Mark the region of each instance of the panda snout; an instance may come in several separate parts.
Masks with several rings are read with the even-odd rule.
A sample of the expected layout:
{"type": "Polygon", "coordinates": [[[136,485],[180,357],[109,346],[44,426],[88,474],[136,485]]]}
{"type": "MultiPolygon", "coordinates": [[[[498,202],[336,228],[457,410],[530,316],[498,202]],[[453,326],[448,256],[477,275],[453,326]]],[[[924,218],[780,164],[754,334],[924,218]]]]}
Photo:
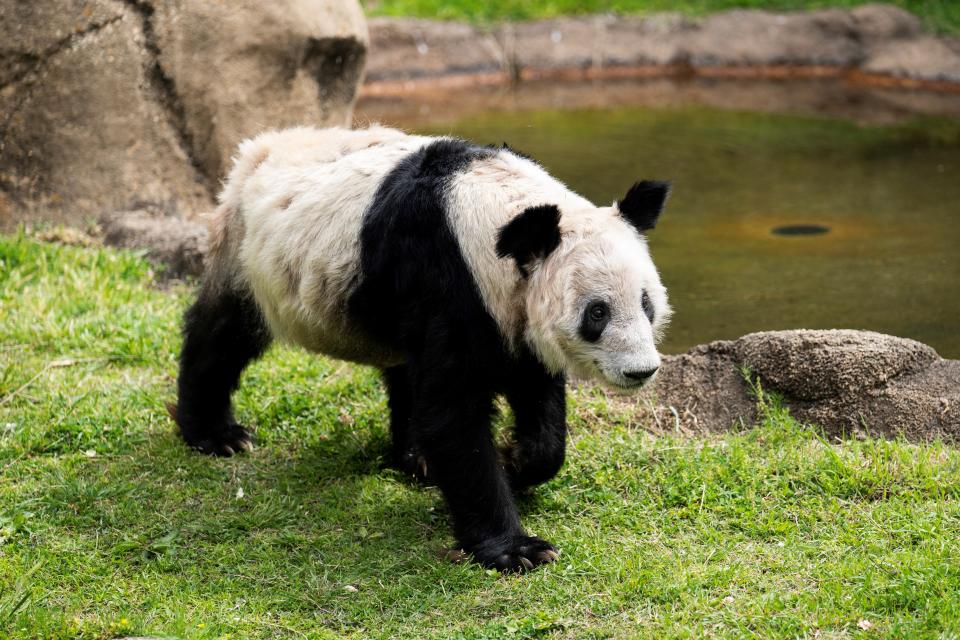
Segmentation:
{"type": "Polygon", "coordinates": [[[647,369],[628,371],[623,372],[624,377],[630,380],[638,383],[642,383],[646,381],[654,375],[658,371],[658,367],[652,367],[654,368],[647,369]]]}

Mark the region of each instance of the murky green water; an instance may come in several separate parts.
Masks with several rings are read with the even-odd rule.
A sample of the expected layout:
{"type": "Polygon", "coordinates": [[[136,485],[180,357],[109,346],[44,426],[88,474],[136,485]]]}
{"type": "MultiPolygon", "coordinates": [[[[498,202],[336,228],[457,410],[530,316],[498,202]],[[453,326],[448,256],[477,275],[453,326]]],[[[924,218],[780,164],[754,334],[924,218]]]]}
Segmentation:
{"type": "Polygon", "coordinates": [[[636,178],[672,179],[675,191],[659,227],[650,235],[651,248],[677,313],[663,350],[674,353],[706,341],[737,337],[750,331],[792,328],[862,328],[914,338],[934,346],[945,357],[960,358],[960,120],[944,118],[918,120],[891,126],[865,126],[827,119],[725,111],[701,106],[676,109],[628,108],[593,110],[489,112],[437,127],[419,127],[419,131],[454,134],[481,142],[506,142],[541,161],[557,177],[598,204],[619,198],[636,178]],[[775,235],[771,229],[790,224],[823,225],[830,231],[819,235],[775,235]]]}

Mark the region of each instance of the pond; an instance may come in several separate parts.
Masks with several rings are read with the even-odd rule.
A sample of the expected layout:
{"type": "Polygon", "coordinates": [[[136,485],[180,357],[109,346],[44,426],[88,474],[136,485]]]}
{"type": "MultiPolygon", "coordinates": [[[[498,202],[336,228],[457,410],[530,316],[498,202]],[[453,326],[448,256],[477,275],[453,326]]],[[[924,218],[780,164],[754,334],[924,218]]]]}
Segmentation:
{"type": "Polygon", "coordinates": [[[379,119],[375,103],[361,104],[360,115],[430,134],[451,134],[483,143],[505,142],[540,161],[552,174],[597,204],[612,203],[638,178],[670,179],[675,189],[659,227],[649,235],[651,249],[676,312],[663,349],[674,354],[699,343],[734,338],[753,331],[795,328],[846,328],[867,329],[916,339],[935,347],[943,357],[960,357],[960,117],[902,115],[866,124],[845,118],[763,112],[684,102],[666,105],[552,106],[541,101],[531,108],[514,94],[509,103],[485,110],[446,108],[441,118],[397,116],[392,110],[379,119]]]}

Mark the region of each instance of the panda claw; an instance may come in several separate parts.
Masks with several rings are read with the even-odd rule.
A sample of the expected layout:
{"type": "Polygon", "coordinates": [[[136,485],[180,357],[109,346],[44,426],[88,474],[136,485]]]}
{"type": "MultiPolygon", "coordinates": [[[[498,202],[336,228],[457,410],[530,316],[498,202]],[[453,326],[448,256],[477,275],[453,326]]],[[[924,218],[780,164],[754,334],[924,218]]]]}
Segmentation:
{"type": "Polygon", "coordinates": [[[496,538],[480,543],[471,549],[474,560],[480,564],[504,572],[524,572],[532,570],[540,565],[554,562],[559,555],[555,548],[548,542],[540,538],[521,534],[510,536],[506,538],[496,538]]]}
{"type": "Polygon", "coordinates": [[[554,562],[558,559],[559,555],[557,551],[550,549],[542,551],[537,554],[537,559],[544,563],[554,562]]]}
{"type": "Polygon", "coordinates": [[[190,447],[204,454],[222,457],[230,457],[240,452],[253,450],[253,443],[250,433],[239,424],[231,423],[212,433],[206,430],[205,437],[198,438],[193,431],[183,429],[181,424],[181,435],[190,447]]]}

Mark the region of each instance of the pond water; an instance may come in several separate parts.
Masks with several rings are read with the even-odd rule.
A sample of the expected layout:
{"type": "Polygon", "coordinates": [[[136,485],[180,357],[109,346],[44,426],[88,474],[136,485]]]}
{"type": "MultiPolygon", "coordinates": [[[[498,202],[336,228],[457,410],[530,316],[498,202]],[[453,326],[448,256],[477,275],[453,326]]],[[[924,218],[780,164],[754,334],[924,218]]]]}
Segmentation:
{"type": "Polygon", "coordinates": [[[651,248],[676,312],[663,349],[672,354],[711,340],[735,338],[751,331],[794,328],[847,328],[868,329],[916,339],[935,347],[944,357],[960,358],[960,119],[948,117],[900,117],[896,123],[862,125],[843,119],[755,112],[689,104],[651,107],[496,109],[444,119],[442,123],[392,122],[423,133],[456,135],[482,143],[507,143],[540,161],[554,175],[597,204],[611,203],[638,178],[670,179],[675,191],[659,226],[649,236],[651,248]]]}

